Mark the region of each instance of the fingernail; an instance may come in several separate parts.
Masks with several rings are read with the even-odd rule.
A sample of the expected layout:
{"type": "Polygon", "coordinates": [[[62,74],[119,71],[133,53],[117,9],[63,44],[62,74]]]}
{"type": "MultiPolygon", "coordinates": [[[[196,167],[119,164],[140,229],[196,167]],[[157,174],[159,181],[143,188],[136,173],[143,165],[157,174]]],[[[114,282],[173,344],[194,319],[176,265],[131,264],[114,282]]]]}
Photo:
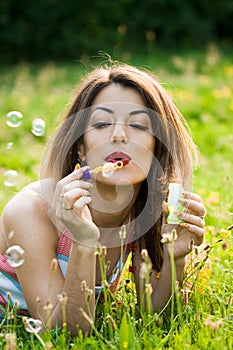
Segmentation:
{"type": "Polygon", "coordinates": [[[188,197],[188,199],[191,195],[192,197],[192,192],[187,190],[184,190],[184,192],[183,190],[181,194],[185,197],[188,197]]]}
{"type": "Polygon", "coordinates": [[[173,212],[173,214],[177,216],[179,218],[183,218],[183,213],[181,212],[173,212]]]}
{"type": "Polygon", "coordinates": [[[179,199],[178,202],[182,205],[184,205],[188,203],[189,202],[185,199],[179,199]]]}
{"type": "Polygon", "coordinates": [[[190,224],[186,223],[180,223],[179,226],[186,228],[190,228],[190,224]]]}

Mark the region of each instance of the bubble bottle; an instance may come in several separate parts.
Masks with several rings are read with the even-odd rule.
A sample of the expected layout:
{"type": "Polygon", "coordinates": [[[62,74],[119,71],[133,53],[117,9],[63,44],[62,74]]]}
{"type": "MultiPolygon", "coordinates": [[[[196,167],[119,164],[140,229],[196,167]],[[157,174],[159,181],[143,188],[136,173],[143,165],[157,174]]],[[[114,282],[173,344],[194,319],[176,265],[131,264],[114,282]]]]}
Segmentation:
{"type": "Polygon", "coordinates": [[[168,202],[167,200],[169,214],[167,218],[167,223],[170,224],[178,224],[182,222],[183,221],[179,219],[175,213],[184,211],[183,210],[183,208],[179,201],[182,197],[182,193],[183,189],[181,184],[179,183],[170,183],[169,185],[168,202]]]}

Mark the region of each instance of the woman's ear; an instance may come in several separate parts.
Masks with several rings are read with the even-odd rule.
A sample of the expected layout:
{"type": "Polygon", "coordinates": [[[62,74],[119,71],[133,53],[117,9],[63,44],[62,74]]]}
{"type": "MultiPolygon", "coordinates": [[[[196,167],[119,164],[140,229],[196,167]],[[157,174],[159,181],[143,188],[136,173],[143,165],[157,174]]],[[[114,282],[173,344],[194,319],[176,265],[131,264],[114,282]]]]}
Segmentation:
{"type": "Polygon", "coordinates": [[[86,158],[85,154],[84,145],[82,144],[79,145],[78,153],[78,157],[81,163],[85,162],[86,158]]]}

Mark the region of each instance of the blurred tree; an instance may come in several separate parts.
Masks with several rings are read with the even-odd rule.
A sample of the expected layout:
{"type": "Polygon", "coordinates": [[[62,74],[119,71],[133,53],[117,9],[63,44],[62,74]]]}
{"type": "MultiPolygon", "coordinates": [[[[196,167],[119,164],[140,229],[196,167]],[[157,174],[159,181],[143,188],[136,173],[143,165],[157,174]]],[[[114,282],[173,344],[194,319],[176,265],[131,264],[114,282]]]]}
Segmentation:
{"type": "Polygon", "coordinates": [[[184,46],[196,47],[204,45],[210,41],[225,40],[232,42],[233,28],[231,21],[233,14],[233,0],[214,0],[210,2],[199,0],[146,0],[66,0],[39,0],[35,2],[28,0],[5,0],[0,2],[0,37],[1,59],[10,62],[16,62],[22,60],[40,60],[51,59],[55,60],[78,59],[85,55],[96,55],[97,51],[101,50],[109,52],[135,50],[142,53],[147,49],[148,42],[165,47],[184,46]]]}

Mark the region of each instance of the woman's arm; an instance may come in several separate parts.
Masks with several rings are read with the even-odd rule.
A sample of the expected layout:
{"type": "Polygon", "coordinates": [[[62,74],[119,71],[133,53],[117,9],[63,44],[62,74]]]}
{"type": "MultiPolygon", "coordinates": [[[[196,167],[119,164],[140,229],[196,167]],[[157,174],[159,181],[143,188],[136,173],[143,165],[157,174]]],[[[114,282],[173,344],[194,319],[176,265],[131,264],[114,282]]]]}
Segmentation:
{"type": "MultiPolygon", "coordinates": [[[[198,196],[192,193],[187,193],[183,202],[182,203],[184,209],[183,213],[178,215],[182,218],[183,223],[179,225],[164,225],[161,232],[170,232],[175,228],[177,236],[173,243],[168,241],[164,243],[164,253],[162,269],[159,274],[155,271],[151,270],[149,282],[151,286],[151,300],[153,311],[156,312],[163,309],[166,305],[171,295],[174,285],[172,285],[173,278],[180,283],[182,282],[183,274],[185,263],[185,257],[190,251],[192,245],[199,245],[203,242],[204,236],[204,222],[203,217],[205,214],[205,209],[198,196]],[[174,262],[174,271],[175,275],[173,275],[172,266],[174,262]]],[[[146,280],[141,278],[140,273],[141,263],[144,261],[138,253],[135,262],[137,266],[135,279],[139,303],[143,306],[148,308],[147,301],[145,297],[145,286],[146,280]]]]}
{"type": "MultiPolygon", "coordinates": [[[[53,328],[57,323],[60,327],[63,323],[62,305],[58,300],[58,294],[67,293],[66,321],[69,328],[73,334],[77,333],[77,323],[85,333],[90,328],[86,321],[81,316],[79,308],[86,309],[85,295],[81,291],[81,281],[85,280],[89,288],[94,290],[95,284],[95,249],[92,247],[86,247],[73,242],[70,254],[66,278],[64,279],[59,266],[54,270],[51,269],[51,261],[56,258],[56,252],[58,241],[58,235],[56,229],[49,219],[47,211],[41,199],[28,191],[23,191],[15,196],[8,204],[5,209],[2,216],[2,224],[7,246],[20,245],[25,251],[25,261],[20,267],[16,268],[16,273],[23,291],[31,316],[42,320],[44,324],[48,324],[53,328]],[[14,233],[12,238],[9,238],[10,231],[14,233]],[[51,311],[47,311],[50,305],[52,305],[51,311]],[[38,298],[41,300],[38,304],[38,298]]],[[[90,311],[93,316],[94,313],[94,293],[90,300],[90,311]]]]}

